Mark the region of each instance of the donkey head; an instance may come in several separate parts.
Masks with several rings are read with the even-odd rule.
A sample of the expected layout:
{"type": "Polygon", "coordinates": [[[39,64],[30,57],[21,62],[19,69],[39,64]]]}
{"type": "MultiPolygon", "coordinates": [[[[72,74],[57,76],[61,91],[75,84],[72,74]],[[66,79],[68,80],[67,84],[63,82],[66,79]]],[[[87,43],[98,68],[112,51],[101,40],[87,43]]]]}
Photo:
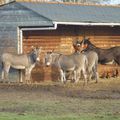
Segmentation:
{"type": "Polygon", "coordinates": [[[50,66],[51,64],[54,65],[58,62],[59,58],[62,54],[55,52],[54,51],[54,50],[51,51],[46,53],[45,56],[45,64],[46,66],[50,66]]]}
{"type": "Polygon", "coordinates": [[[85,50],[91,45],[90,38],[85,38],[81,41],[80,45],[81,44],[82,51],[83,50],[85,50]]]}
{"type": "Polygon", "coordinates": [[[84,38],[81,42],[82,45],[89,45],[93,43],[90,42],[90,38],[84,38]]]}
{"type": "Polygon", "coordinates": [[[83,50],[81,42],[79,39],[73,41],[73,46],[75,50],[75,52],[81,52],[83,50]]]}
{"type": "Polygon", "coordinates": [[[51,65],[52,61],[52,56],[53,52],[47,52],[45,55],[45,64],[47,67],[51,65]]]}
{"type": "Polygon", "coordinates": [[[43,48],[39,47],[33,47],[32,45],[32,57],[35,62],[40,62],[40,57],[41,49],[43,48]]]}

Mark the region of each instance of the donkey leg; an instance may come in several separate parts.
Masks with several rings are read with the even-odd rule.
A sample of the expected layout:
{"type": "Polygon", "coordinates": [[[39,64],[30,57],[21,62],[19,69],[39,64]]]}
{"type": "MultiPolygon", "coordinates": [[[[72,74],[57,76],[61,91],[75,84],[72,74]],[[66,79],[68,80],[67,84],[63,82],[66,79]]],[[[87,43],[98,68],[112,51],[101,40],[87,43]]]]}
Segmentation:
{"type": "Polygon", "coordinates": [[[32,82],[31,71],[30,71],[28,75],[28,81],[30,85],[32,82]]]}
{"type": "Polygon", "coordinates": [[[87,73],[88,77],[87,75],[88,79],[87,82],[90,82],[93,74],[92,67],[88,66],[87,71],[87,73]]]}
{"type": "Polygon", "coordinates": [[[90,82],[92,77],[93,73],[94,72],[90,71],[88,73],[88,81],[86,82],[90,82]]]}
{"type": "Polygon", "coordinates": [[[81,72],[80,71],[82,70],[78,70],[74,71],[74,77],[75,83],[79,83],[78,82],[81,76],[81,72]]]}
{"type": "Polygon", "coordinates": [[[26,84],[27,84],[31,83],[30,79],[31,81],[31,73],[32,69],[28,68],[26,68],[26,70],[25,74],[26,72],[25,77],[26,84]]]}
{"type": "Polygon", "coordinates": [[[84,79],[84,86],[87,85],[88,80],[87,79],[87,74],[85,69],[82,70],[82,71],[84,79]]]}
{"type": "Polygon", "coordinates": [[[29,83],[32,83],[32,81],[33,83],[31,74],[33,67],[34,69],[35,65],[31,65],[33,66],[30,66],[28,72],[29,70],[29,76],[28,80],[29,78],[29,83]]]}
{"type": "Polygon", "coordinates": [[[76,71],[75,70],[70,74],[72,74],[72,78],[71,83],[74,83],[76,80],[76,71]]]}
{"type": "Polygon", "coordinates": [[[1,75],[1,82],[5,82],[5,72],[3,68],[1,75]]]}
{"type": "Polygon", "coordinates": [[[30,85],[30,76],[31,76],[29,72],[27,75],[26,81],[28,85],[29,83],[30,85]]]}
{"type": "Polygon", "coordinates": [[[27,67],[25,70],[25,84],[28,84],[29,79],[28,81],[29,77],[29,72],[27,67]]]}
{"type": "Polygon", "coordinates": [[[62,69],[60,69],[60,78],[62,83],[64,83],[64,73],[62,69]]]}
{"type": "Polygon", "coordinates": [[[5,74],[4,70],[2,70],[1,77],[2,80],[6,79],[5,78],[5,74]]]}
{"type": "Polygon", "coordinates": [[[98,71],[97,73],[96,71],[96,83],[98,83],[99,75],[98,71]]]}
{"type": "Polygon", "coordinates": [[[95,72],[95,78],[96,82],[94,83],[98,83],[99,75],[99,73],[97,72],[95,72]]]}
{"type": "Polygon", "coordinates": [[[4,63],[2,61],[2,67],[1,78],[2,82],[5,78],[5,74],[4,69],[4,63]]]}
{"type": "Polygon", "coordinates": [[[27,79],[29,85],[31,82],[31,69],[28,69],[28,73],[27,76],[28,76],[27,79]]]}
{"type": "Polygon", "coordinates": [[[93,66],[93,73],[95,77],[96,83],[98,83],[99,75],[97,71],[96,65],[94,68],[93,66]]]}
{"type": "Polygon", "coordinates": [[[64,70],[63,75],[63,79],[65,84],[67,81],[66,76],[66,72],[64,70]]]}
{"type": "MultiPolygon", "coordinates": [[[[10,65],[6,64],[4,68],[4,80],[8,81],[9,81],[9,73],[10,65]]],[[[4,82],[5,82],[6,81],[4,81],[4,82]]]]}

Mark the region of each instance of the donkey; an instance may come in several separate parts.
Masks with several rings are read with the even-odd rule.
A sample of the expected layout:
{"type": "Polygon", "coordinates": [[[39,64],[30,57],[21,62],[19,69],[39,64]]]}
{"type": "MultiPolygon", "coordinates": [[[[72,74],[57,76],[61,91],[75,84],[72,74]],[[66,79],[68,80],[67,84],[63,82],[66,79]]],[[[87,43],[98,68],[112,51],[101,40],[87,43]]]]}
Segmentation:
{"type": "Polygon", "coordinates": [[[17,54],[7,53],[3,53],[1,57],[2,65],[2,80],[7,79],[8,79],[8,78],[10,67],[12,67],[16,69],[21,69],[19,70],[25,69],[25,79],[26,83],[29,83],[30,82],[31,74],[32,69],[34,68],[36,63],[40,61],[40,60],[39,56],[41,52],[41,48],[32,48],[32,51],[30,53],[26,54],[17,54]]]}
{"type": "Polygon", "coordinates": [[[75,81],[76,84],[79,80],[81,72],[83,73],[84,79],[84,86],[87,82],[86,69],[87,59],[85,55],[81,53],[82,54],[78,54],[74,53],[70,55],[64,55],[59,53],[51,52],[47,52],[45,56],[45,62],[46,66],[55,65],[57,66],[60,72],[60,76],[61,80],[62,83],[66,83],[66,76],[67,72],[72,72],[73,74],[73,78],[75,81]]]}
{"type": "Polygon", "coordinates": [[[97,53],[93,51],[88,51],[90,52],[84,52],[84,53],[87,57],[88,61],[87,72],[88,76],[88,80],[89,82],[92,78],[93,76],[96,82],[97,83],[98,83],[98,79],[99,77],[97,69],[98,67],[98,57],[97,53]]]}
{"type": "Polygon", "coordinates": [[[95,80],[96,80],[96,84],[98,81],[98,77],[99,79],[98,74],[97,68],[98,64],[98,56],[96,52],[91,50],[89,51],[87,51],[85,52],[83,47],[81,43],[80,44],[80,40],[79,42],[78,39],[76,43],[75,41],[73,45],[75,49],[75,53],[79,53],[78,54],[82,52],[84,54],[85,54],[88,60],[88,64],[86,70],[87,68],[88,81],[90,81],[92,77],[93,75],[95,80]]]}
{"type": "Polygon", "coordinates": [[[98,47],[97,47],[90,42],[90,38],[86,39],[83,39],[81,42],[82,46],[84,46],[84,51],[91,51],[91,50],[96,52],[98,55],[98,62],[101,64],[114,64],[114,62],[118,64],[119,66],[120,64],[120,46],[112,47],[108,49],[102,49],[98,47]]]}

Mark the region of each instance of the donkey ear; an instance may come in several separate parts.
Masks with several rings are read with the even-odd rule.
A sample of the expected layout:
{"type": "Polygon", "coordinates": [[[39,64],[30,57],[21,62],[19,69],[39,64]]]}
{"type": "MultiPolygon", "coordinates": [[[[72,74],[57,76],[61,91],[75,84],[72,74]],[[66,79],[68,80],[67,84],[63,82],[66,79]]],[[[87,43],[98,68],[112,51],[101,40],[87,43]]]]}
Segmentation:
{"type": "Polygon", "coordinates": [[[72,42],[73,45],[79,44],[80,42],[81,41],[77,38],[78,39],[74,39],[72,42]]]}
{"type": "Polygon", "coordinates": [[[33,46],[31,46],[31,49],[33,50],[37,49],[33,46]]]}
{"type": "Polygon", "coordinates": [[[73,46],[74,45],[76,44],[76,40],[75,38],[72,42],[73,46]]]}
{"type": "Polygon", "coordinates": [[[53,50],[50,50],[49,52],[51,55],[54,51],[54,48],[53,50]]]}
{"type": "Polygon", "coordinates": [[[42,49],[42,47],[36,47],[41,51],[42,49]]]}

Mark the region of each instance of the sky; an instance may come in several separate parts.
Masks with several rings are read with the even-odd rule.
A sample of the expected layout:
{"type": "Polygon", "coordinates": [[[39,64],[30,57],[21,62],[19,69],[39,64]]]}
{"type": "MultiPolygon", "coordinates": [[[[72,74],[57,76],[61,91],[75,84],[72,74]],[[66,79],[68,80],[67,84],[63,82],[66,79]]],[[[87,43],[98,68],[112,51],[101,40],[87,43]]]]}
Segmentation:
{"type": "Polygon", "coordinates": [[[120,4],[120,0],[111,0],[110,3],[111,4],[120,4]]]}

